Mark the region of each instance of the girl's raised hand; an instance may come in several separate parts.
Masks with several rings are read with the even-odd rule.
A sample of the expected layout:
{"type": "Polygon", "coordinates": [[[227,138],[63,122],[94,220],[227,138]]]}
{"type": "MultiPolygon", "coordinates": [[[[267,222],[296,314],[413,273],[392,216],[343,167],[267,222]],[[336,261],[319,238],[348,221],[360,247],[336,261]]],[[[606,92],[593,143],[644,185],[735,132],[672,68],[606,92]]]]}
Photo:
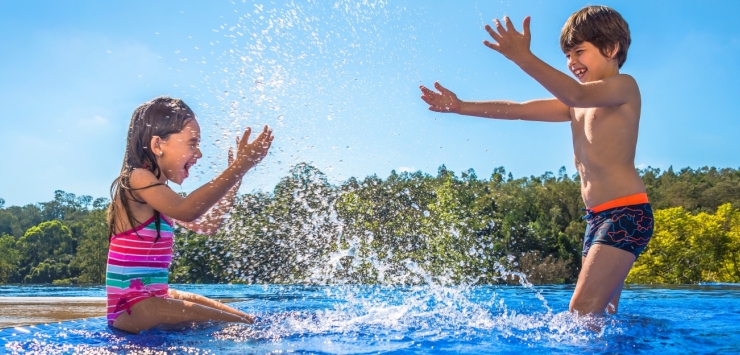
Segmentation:
{"type": "MultiPolygon", "coordinates": [[[[228,153],[227,157],[229,166],[233,164],[235,160],[233,147],[229,147],[228,153]]],[[[232,189],[232,190],[237,191],[239,190],[240,186],[242,180],[239,179],[236,184],[232,189]]],[[[237,135],[236,140],[236,146],[238,150],[238,148],[240,144],[240,139],[237,135]]]]}
{"type": "Polygon", "coordinates": [[[423,94],[421,97],[429,106],[429,110],[439,112],[446,112],[459,113],[461,106],[461,102],[454,93],[444,87],[437,82],[435,82],[434,86],[440,93],[431,90],[422,85],[420,88],[423,94]]]}
{"type": "Polygon", "coordinates": [[[237,153],[234,162],[241,167],[245,167],[247,170],[260,162],[267,154],[273,140],[272,131],[266,124],[263,129],[263,130],[257,138],[250,143],[248,141],[251,134],[251,128],[247,128],[242,138],[238,144],[237,153]]]}

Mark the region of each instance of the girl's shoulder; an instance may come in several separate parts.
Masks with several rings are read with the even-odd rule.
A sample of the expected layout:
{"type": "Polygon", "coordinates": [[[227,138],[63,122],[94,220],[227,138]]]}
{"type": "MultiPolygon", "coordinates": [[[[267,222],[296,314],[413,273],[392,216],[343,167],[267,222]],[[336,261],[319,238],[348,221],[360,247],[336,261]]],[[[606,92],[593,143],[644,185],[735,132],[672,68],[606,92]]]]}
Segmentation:
{"type": "Polygon", "coordinates": [[[135,168],[130,172],[129,184],[130,188],[134,189],[141,188],[154,184],[161,183],[157,178],[152,172],[147,169],[141,168],[135,168]]]}

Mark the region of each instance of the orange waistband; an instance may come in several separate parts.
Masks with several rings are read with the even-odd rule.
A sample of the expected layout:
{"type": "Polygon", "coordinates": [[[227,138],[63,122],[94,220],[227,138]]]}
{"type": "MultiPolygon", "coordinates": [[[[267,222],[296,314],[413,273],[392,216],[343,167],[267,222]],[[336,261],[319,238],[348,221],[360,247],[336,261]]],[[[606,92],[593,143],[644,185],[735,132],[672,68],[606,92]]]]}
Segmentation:
{"type": "Polygon", "coordinates": [[[642,204],[649,203],[648,197],[646,193],[639,193],[615,199],[601,204],[589,209],[593,213],[597,213],[608,209],[625,206],[638,204],[642,204]]]}

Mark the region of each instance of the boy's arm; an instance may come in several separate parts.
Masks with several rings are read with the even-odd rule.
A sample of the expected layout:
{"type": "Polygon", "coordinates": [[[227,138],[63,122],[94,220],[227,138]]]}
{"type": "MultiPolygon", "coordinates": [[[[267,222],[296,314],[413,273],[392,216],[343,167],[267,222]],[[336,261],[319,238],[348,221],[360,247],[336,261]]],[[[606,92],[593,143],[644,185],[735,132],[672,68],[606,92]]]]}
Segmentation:
{"type": "Polygon", "coordinates": [[[434,83],[438,93],[421,85],[421,89],[423,94],[421,98],[430,105],[429,109],[438,112],[451,112],[464,115],[498,119],[537,121],[550,122],[565,122],[570,120],[570,109],[556,98],[526,101],[521,103],[509,101],[497,101],[475,102],[459,100],[455,94],[438,83],[434,83]]]}
{"type": "Polygon", "coordinates": [[[555,69],[534,55],[529,48],[531,38],[530,29],[530,17],[525,17],[523,25],[523,33],[517,32],[508,17],[504,17],[505,28],[499,21],[495,20],[496,31],[486,24],[486,30],[497,43],[484,41],[485,45],[495,50],[511,60],[542,85],[564,104],[570,107],[605,107],[623,105],[638,92],[635,80],[630,75],[617,75],[601,80],[585,83],[580,83],[566,74],[555,69]]]}

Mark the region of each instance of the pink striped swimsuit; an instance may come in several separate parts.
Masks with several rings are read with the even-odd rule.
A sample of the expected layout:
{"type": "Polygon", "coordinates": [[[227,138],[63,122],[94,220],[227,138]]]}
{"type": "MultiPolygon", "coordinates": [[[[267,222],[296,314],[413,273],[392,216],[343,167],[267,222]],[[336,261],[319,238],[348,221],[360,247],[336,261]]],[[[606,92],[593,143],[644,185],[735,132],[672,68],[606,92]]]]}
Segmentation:
{"type": "Polygon", "coordinates": [[[168,298],[168,271],[172,258],[172,249],[174,232],[171,223],[165,218],[160,218],[160,238],[155,242],[157,235],[156,220],[154,216],[136,228],[116,235],[111,238],[107,264],[106,280],[107,302],[107,319],[110,326],[118,316],[124,312],[131,314],[130,308],[135,304],[150,297],[168,298]]]}

